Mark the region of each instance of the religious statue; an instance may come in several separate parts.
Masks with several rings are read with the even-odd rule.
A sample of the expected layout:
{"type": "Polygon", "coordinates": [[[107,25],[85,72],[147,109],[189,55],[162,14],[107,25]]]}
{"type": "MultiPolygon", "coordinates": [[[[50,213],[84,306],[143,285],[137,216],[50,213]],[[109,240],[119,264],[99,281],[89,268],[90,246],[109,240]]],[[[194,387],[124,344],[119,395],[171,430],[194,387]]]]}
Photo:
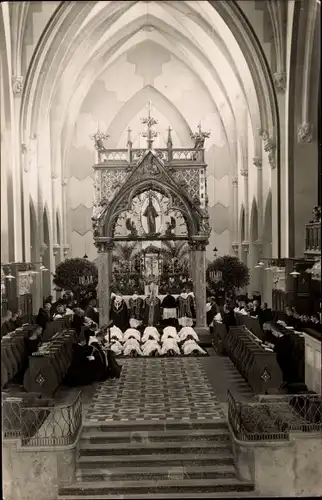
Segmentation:
{"type": "Polygon", "coordinates": [[[165,236],[171,237],[169,236],[174,236],[174,232],[173,232],[176,227],[176,222],[175,218],[171,216],[170,221],[171,222],[167,222],[166,225],[165,236]]]}
{"type": "Polygon", "coordinates": [[[149,200],[149,202],[143,214],[143,216],[147,218],[148,230],[148,234],[155,234],[156,232],[156,218],[159,216],[153,204],[152,198],[150,195],[149,200]]]}
{"type": "Polygon", "coordinates": [[[133,221],[129,218],[127,218],[126,223],[126,228],[130,233],[131,236],[137,236],[138,233],[135,225],[134,221],[133,221]]]}

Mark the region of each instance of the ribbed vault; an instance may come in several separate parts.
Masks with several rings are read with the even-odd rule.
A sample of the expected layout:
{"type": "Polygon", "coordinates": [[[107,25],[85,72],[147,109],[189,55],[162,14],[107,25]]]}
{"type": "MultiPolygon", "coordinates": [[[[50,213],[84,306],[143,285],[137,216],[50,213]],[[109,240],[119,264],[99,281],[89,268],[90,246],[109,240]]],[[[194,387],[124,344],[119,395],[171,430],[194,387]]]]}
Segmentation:
{"type": "MultiPolygon", "coordinates": [[[[260,47],[247,23],[235,3],[218,0],[214,2],[163,2],[109,1],[95,2],[62,2],[54,14],[36,49],[29,69],[23,94],[21,121],[21,130],[23,137],[31,137],[34,132],[40,139],[50,123],[52,156],[51,170],[60,171],[65,176],[68,171],[67,159],[74,127],[82,105],[92,85],[105,70],[140,43],[153,43],[161,46],[188,67],[200,82],[209,96],[215,111],[220,118],[224,135],[230,149],[232,172],[237,169],[237,146],[245,124],[243,113],[247,113],[251,125],[255,156],[260,146],[258,135],[259,129],[266,129],[270,137],[276,137],[276,117],[273,88],[260,47]]],[[[186,130],[197,125],[187,123],[186,130]]],[[[131,96],[130,100],[135,100],[135,96],[131,96]]]]}

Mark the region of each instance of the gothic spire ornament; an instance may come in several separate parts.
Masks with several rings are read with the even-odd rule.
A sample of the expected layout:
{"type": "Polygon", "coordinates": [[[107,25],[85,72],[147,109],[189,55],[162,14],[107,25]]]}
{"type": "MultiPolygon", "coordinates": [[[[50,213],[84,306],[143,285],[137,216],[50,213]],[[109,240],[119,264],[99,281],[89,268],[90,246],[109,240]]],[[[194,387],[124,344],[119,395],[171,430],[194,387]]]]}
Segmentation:
{"type": "Polygon", "coordinates": [[[151,115],[152,102],[150,100],[148,103],[148,117],[144,118],[141,118],[141,120],[142,124],[146,125],[146,131],[145,131],[141,133],[142,137],[146,138],[147,140],[147,148],[148,150],[152,149],[153,141],[154,143],[154,138],[158,136],[160,134],[159,133],[155,131],[153,127],[159,122],[151,115]]]}

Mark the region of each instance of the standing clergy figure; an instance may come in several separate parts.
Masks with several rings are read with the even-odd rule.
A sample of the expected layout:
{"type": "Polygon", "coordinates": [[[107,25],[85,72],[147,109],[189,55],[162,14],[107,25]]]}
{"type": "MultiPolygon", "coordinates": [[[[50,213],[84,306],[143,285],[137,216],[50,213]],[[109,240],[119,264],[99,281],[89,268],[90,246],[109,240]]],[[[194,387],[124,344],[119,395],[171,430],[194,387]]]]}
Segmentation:
{"type": "Polygon", "coordinates": [[[129,319],[128,308],[126,303],[122,296],[117,295],[113,301],[111,305],[110,315],[110,319],[112,320],[114,325],[118,327],[122,332],[125,332],[129,326],[129,319]]]}
{"type": "Polygon", "coordinates": [[[178,317],[178,321],[181,326],[193,326],[193,319],[195,316],[195,312],[194,301],[193,297],[184,290],[180,295],[177,300],[178,317]]]}
{"type": "Polygon", "coordinates": [[[163,323],[166,325],[170,326],[174,326],[176,321],[177,315],[176,306],[177,306],[175,297],[170,294],[170,292],[168,292],[162,302],[163,316],[163,323]]]}
{"type": "Polygon", "coordinates": [[[131,328],[136,328],[142,323],[144,307],[144,302],[142,298],[138,295],[136,291],[135,291],[133,295],[129,300],[129,312],[130,324],[131,328]]]}
{"type": "Polygon", "coordinates": [[[156,296],[153,290],[150,295],[145,299],[144,304],[144,316],[143,321],[144,325],[149,326],[155,326],[160,323],[161,315],[161,303],[160,299],[156,296]]]}

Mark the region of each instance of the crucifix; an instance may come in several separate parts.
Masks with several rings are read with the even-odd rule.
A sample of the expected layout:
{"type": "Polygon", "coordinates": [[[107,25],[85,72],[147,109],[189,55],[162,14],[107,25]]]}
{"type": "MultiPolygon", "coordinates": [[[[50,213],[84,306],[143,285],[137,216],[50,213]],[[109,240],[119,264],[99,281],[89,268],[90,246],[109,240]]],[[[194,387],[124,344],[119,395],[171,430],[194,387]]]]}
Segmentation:
{"type": "Polygon", "coordinates": [[[151,115],[152,103],[149,99],[147,107],[148,109],[148,116],[147,118],[143,118],[141,119],[142,123],[146,125],[147,127],[147,131],[142,133],[142,137],[146,137],[147,139],[147,147],[148,149],[152,149],[152,145],[154,140],[154,138],[159,134],[153,130],[153,126],[158,123],[151,115]]]}

